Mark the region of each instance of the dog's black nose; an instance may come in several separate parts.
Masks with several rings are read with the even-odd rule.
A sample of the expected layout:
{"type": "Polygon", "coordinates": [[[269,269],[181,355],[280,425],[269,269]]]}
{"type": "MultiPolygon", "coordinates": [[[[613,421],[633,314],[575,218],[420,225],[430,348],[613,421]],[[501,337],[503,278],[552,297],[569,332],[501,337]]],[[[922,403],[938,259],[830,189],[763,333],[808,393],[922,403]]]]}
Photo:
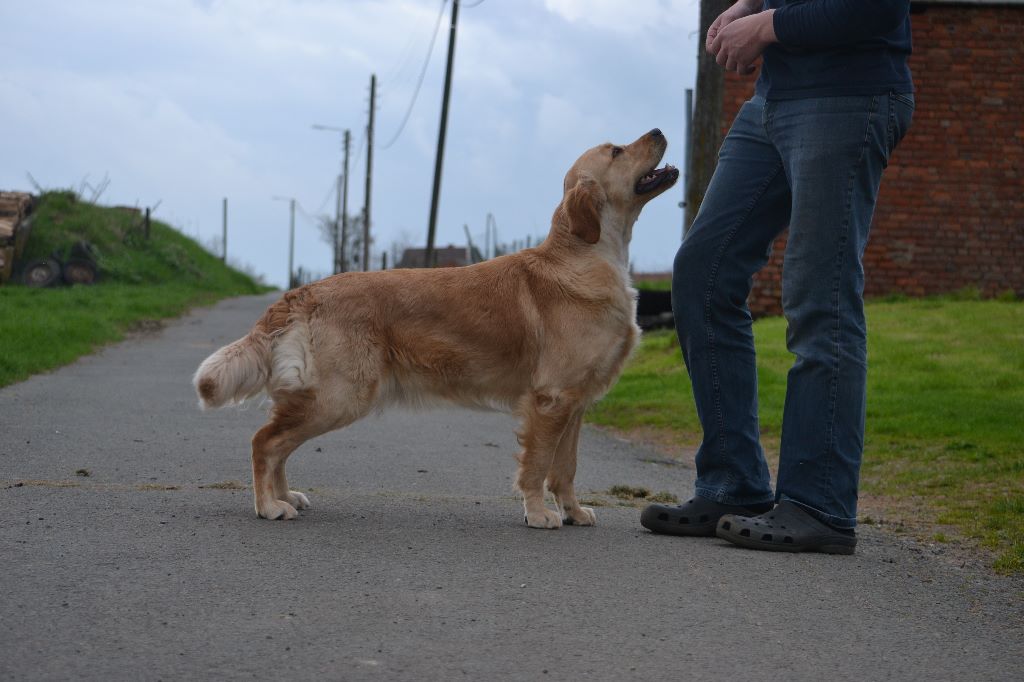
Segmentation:
{"type": "Polygon", "coordinates": [[[654,129],[650,131],[649,135],[653,137],[662,137],[663,135],[662,131],[658,128],[654,128],[654,129]]]}

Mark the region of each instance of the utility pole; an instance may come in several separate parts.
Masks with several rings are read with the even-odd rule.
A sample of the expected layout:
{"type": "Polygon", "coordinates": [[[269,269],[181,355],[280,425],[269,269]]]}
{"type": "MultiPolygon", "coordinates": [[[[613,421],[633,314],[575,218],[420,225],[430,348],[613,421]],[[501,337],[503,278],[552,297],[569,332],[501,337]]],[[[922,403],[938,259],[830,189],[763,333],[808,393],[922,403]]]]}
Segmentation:
{"type": "Polygon", "coordinates": [[[289,238],[288,261],[288,268],[287,289],[293,288],[294,281],[293,277],[295,218],[296,199],[292,197],[288,197],[275,195],[271,198],[276,201],[288,200],[290,204],[290,219],[289,238]]]}
{"type": "Polygon", "coordinates": [[[686,175],[687,185],[685,224],[687,231],[698,212],[716,165],[717,154],[722,142],[721,121],[724,85],[724,70],[717,63],[714,57],[706,52],[705,43],[707,32],[714,20],[732,4],[731,0],[700,0],[700,29],[698,45],[698,68],[696,86],[696,106],[691,136],[693,145],[686,175]]]}
{"type": "Polygon", "coordinates": [[[491,227],[490,223],[492,218],[492,214],[488,213],[485,220],[485,240],[483,257],[485,260],[491,258],[491,227]]]}
{"type": "Polygon", "coordinates": [[[468,224],[464,224],[464,231],[466,236],[467,242],[467,247],[468,257],[467,259],[471,264],[476,263],[474,244],[473,245],[472,237],[469,230],[468,224]]]}
{"type": "Polygon", "coordinates": [[[362,267],[363,271],[369,270],[371,203],[372,171],[376,85],[376,76],[372,73],[370,87],[370,97],[369,120],[367,130],[367,164],[365,188],[362,267]]]}
{"type": "Polygon", "coordinates": [[[349,162],[351,135],[350,130],[346,129],[344,132],[344,151],[342,191],[341,196],[341,224],[340,247],[338,251],[338,272],[345,272],[347,269],[347,258],[346,254],[348,234],[348,196],[349,162]]]}
{"type": "Polygon", "coordinates": [[[686,209],[689,184],[689,180],[690,166],[692,157],[693,135],[693,100],[694,92],[692,88],[685,89],[685,103],[686,109],[684,117],[686,134],[685,144],[682,200],[679,205],[682,209],[683,222],[681,234],[684,238],[690,224],[687,221],[688,214],[686,209]]]}
{"type": "Polygon", "coordinates": [[[333,248],[333,274],[338,274],[341,270],[340,262],[341,244],[341,222],[342,218],[341,213],[343,181],[343,174],[339,173],[337,177],[336,198],[336,217],[334,223],[333,235],[334,239],[333,248]]]}
{"type": "Polygon", "coordinates": [[[296,202],[294,198],[290,198],[290,220],[289,243],[288,278],[288,287],[289,289],[293,288],[293,281],[294,241],[295,213],[295,206],[296,202]]]}
{"type": "Polygon", "coordinates": [[[459,0],[453,0],[445,79],[444,83],[442,108],[432,194],[425,258],[426,267],[430,267],[433,260],[440,187],[447,123],[453,61],[456,37],[459,0]]]}
{"type": "Polygon", "coordinates": [[[331,131],[343,133],[343,160],[342,171],[338,178],[338,185],[336,197],[336,215],[333,232],[334,240],[333,249],[334,273],[344,272],[346,268],[345,261],[345,244],[347,237],[347,206],[348,176],[350,141],[351,136],[350,130],[337,127],[318,124],[313,124],[312,129],[331,131]]]}
{"type": "Polygon", "coordinates": [[[223,200],[222,211],[222,262],[226,263],[227,251],[227,242],[228,200],[225,196],[223,200]]]}
{"type": "Polygon", "coordinates": [[[486,219],[487,230],[490,237],[488,250],[489,258],[493,258],[497,256],[497,238],[498,240],[496,219],[492,213],[488,213],[486,219]]]}

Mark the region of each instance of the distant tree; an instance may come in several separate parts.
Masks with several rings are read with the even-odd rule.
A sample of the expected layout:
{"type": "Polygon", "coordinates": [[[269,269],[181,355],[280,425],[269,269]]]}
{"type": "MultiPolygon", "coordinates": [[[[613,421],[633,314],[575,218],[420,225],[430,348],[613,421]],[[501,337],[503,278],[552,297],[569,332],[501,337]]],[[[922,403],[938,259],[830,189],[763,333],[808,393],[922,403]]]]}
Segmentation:
{"type": "Polygon", "coordinates": [[[347,237],[344,250],[340,248],[341,244],[338,235],[340,228],[332,216],[322,215],[318,219],[321,237],[324,242],[329,245],[333,254],[332,260],[335,272],[343,272],[362,269],[358,259],[361,257],[362,229],[363,220],[361,215],[349,215],[347,223],[347,237]],[[343,251],[345,263],[341,262],[341,255],[343,251]],[[339,248],[335,252],[336,244],[339,248]]]}

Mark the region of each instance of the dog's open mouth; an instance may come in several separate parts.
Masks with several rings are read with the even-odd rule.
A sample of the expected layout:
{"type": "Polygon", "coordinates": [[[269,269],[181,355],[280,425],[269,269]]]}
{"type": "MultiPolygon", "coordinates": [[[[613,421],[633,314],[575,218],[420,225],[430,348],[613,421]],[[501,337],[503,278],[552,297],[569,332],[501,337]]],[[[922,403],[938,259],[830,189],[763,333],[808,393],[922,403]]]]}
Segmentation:
{"type": "Polygon", "coordinates": [[[638,180],[635,186],[635,193],[641,195],[649,193],[664,187],[672,186],[678,178],[679,172],[677,168],[667,164],[662,168],[653,170],[648,173],[638,180]]]}

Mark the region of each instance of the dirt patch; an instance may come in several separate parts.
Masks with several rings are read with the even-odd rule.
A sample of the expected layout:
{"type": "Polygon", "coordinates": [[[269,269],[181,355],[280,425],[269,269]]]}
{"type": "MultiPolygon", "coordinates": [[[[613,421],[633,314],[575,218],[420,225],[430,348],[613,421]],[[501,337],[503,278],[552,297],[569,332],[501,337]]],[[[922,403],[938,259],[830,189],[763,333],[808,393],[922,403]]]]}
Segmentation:
{"type": "MultiPolygon", "coordinates": [[[[923,518],[922,509],[930,509],[929,514],[933,512],[931,503],[915,497],[902,498],[878,494],[871,494],[861,491],[858,501],[858,523],[885,531],[891,539],[910,551],[925,552],[960,568],[967,568],[989,575],[997,575],[991,567],[997,555],[976,541],[965,536],[954,527],[923,518]]],[[[595,427],[614,437],[637,443],[656,451],[672,461],[678,461],[684,466],[692,466],[695,449],[691,435],[646,427],[622,431],[608,427],[595,427]]],[[[764,438],[765,454],[773,480],[777,478],[778,456],[778,436],[764,438]]],[[[639,506],[643,503],[657,500],[634,497],[632,506],[639,506]]],[[[592,507],[599,498],[591,498],[592,507]]]]}
{"type": "Polygon", "coordinates": [[[10,488],[27,486],[38,487],[63,488],[75,488],[80,487],[80,484],[74,481],[60,480],[51,480],[34,479],[26,480],[16,481],[6,487],[10,488]]]}
{"type": "Polygon", "coordinates": [[[238,481],[225,481],[223,482],[208,484],[197,486],[201,489],[234,490],[244,490],[249,487],[238,481]]]}
{"type": "Polygon", "coordinates": [[[928,503],[916,497],[902,498],[884,495],[861,493],[858,500],[858,522],[863,525],[876,527],[886,532],[904,547],[914,546],[919,551],[927,552],[961,568],[969,568],[989,574],[993,574],[992,566],[997,554],[976,541],[963,535],[956,527],[935,522],[923,517],[922,510],[928,503]]]}
{"type": "Polygon", "coordinates": [[[651,503],[677,504],[679,500],[675,495],[666,491],[654,492],[643,486],[620,484],[613,486],[606,491],[591,491],[581,497],[581,504],[589,506],[621,506],[639,508],[651,503]]]}
{"type": "Polygon", "coordinates": [[[160,320],[144,319],[133,322],[126,331],[126,336],[130,338],[146,338],[157,334],[163,330],[166,326],[166,322],[160,320]]]}

